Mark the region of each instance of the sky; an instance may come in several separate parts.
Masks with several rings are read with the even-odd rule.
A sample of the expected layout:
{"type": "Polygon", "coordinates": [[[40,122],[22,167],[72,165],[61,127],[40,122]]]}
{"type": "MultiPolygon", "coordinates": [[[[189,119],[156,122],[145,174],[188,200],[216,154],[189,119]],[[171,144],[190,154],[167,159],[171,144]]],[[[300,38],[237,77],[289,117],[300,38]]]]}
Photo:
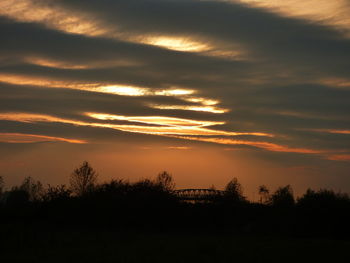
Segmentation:
{"type": "Polygon", "coordinates": [[[207,0],[0,0],[0,174],[8,185],[18,184],[26,176],[31,176],[45,183],[56,184],[67,183],[70,172],[86,159],[98,171],[101,182],[116,178],[124,178],[132,181],[156,176],[160,171],[167,170],[172,174],[179,188],[215,186],[220,189],[235,176],[242,183],[247,196],[254,199],[259,185],[264,184],[273,189],[279,186],[291,184],[298,195],[308,188],[331,188],[338,191],[350,192],[350,0],[344,0],[207,0]]]}

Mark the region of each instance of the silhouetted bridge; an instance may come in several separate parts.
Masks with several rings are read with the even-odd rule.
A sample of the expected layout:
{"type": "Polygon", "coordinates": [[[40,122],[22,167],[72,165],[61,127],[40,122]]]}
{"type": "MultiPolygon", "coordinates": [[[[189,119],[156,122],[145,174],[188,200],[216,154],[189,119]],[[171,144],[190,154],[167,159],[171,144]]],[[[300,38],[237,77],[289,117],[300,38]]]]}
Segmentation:
{"type": "Polygon", "coordinates": [[[221,197],[225,194],[225,191],[218,190],[212,189],[179,189],[174,191],[174,194],[180,199],[184,201],[212,201],[217,199],[221,197]]]}

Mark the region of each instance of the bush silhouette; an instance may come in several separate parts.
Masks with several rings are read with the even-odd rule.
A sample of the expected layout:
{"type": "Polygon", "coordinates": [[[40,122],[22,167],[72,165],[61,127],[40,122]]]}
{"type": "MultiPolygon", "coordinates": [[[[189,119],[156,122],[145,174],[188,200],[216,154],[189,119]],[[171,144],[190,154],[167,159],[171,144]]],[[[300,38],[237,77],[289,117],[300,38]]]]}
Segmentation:
{"type": "Polygon", "coordinates": [[[243,189],[237,178],[234,178],[226,185],[225,190],[225,199],[231,201],[236,202],[240,202],[245,201],[245,197],[243,195],[243,189]]]}
{"type": "Polygon", "coordinates": [[[340,208],[345,206],[350,202],[350,198],[347,194],[339,193],[335,193],[333,190],[321,189],[318,191],[314,191],[310,189],[308,189],[306,193],[300,198],[298,200],[298,206],[307,209],[318,210],[322,210],[326,211],[330,209],[335,209],[340,208]]]}
{"type": "Polygon", "coordinates": [[[4,190],[4,181],[2,176],[0,176],[0,196],[1,196],[4,190]]]}
{"type": "Polygon", "coordinates": [[[0,220],[23,222],[39,222],[72,225],[104,226],[108,229],[117,227],[122,231],[165,229],[172,229],[190,231],[223,231],[227,233],[272,233],[293,235],[295,233],[299,235],[350,237],[350,199],[348,195],[324,189],[316,191],[309,189],[295,202],[293,191],[290,185],[280,187],[271,194],[265,185],[259,186],[260,202],[250,202],[244,197],[242,186],[235,177],[227,184],[224,191],[217,191],[213,198],[201,199],[192,199],[179,195],[175,188],[174,180],[168,172],[161,172],[153,179],[143,179],[135,182],[131,182],[120,179],[114,179],[108,182],[97,184],[97,172],[85,161],[79,168],[75,169],[70,178],[71,185],[69,189],[64,185],[43,187],[40,182],[28,177],[20,185],[2,194],[0,209],[0,220]]]}
{"type": "Polygon", "coordinates": [[[289,208],[294,206],[295,202],[293,191],[290,185],[286,185],[288,186],[280,187],[272,194],[270,198],[269,203],[273,206],[281,208],[289,208]]]}
{"type": "Polygon", "coordinates": [[[43,200],[46,202],[55,202],[59,201],[68,200],[71,196],[71,190],[67,189],[65,185],[61,185],[55,186],[48,185],[48,187],[43,196],[43,200]]]}
{"type": "Polygon", "coordinates": [[[30,199],[29,193],[25,191],[17,188],[13,188],[11,191],[7,192],[5,196],[4,197],[4,202],[7,207],[19,208],[29,203],[30,199]]]}

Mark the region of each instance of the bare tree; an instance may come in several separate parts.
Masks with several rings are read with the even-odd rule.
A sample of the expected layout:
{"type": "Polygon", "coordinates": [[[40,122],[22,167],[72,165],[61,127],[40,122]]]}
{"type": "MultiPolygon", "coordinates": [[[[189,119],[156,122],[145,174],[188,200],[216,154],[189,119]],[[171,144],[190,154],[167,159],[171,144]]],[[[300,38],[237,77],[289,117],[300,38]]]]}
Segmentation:
{"type": "Polygon", "coordinates": [[[175,188],[175,184],[171,175],[171,174],[166,171],[162,171],[164,172],[159,173],[155,181],[156,183],[157,184],[161,186],[164,190],[169,191],[173,191],[175,188]]]}
{"type": "Polygon", "coordinates": [[[74,170],[70,177],[70,187],[73,193],[74,193],[79,196],[83,195],[92,190],[96,184],[98,175],[95,170],[91,167],[87,161],[84,161],[82,165],[74,170]]]}

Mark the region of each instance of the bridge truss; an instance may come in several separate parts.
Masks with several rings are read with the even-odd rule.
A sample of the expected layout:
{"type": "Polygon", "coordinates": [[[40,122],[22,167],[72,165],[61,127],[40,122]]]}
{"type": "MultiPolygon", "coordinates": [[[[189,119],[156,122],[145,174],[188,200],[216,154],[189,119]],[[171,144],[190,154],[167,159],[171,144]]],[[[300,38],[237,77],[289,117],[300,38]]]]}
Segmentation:
{"type": "Polygon", "coordinates": [[[225,191],[218,190],[212,189],[179,189],[174,191],[174,193],[180,200],[196,202],[201,201],[203,202],[208,201],[208,202],[216,200],[225,195],[225,191]]]}

